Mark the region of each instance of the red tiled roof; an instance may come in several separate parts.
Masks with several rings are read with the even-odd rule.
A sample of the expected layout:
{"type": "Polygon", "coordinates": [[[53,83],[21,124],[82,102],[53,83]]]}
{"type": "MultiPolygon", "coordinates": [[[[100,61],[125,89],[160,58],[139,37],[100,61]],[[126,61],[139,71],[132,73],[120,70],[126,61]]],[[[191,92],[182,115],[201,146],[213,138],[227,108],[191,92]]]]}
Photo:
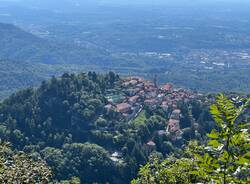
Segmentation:
{"type": "Polygon", "coordinates": [[[167,84],[166,84],[162,86],[161,87],[162,90],[164,90],[168,91],[172,89],[173,85],[169,83],[167,84]]]}
{"type": "Polygon", "coordinates": [[[148,99],[143,102],[146,104],[156,104],[158,102],[154,99],[148,99]]]}
{"type": "Polygon", "coordinates": [[[139,96],[137,95],[135,96],[133,96],[129,98],[129,102],[136,102],[139,98],[139,96]]]}
{"type": "Polygon", "coordinates": [[[138,88],[132,88],[127,90],[130,92],[137,93],[142,89],[138,88]]]}
{"type": "Polygon", "coordinates": [[[179,120],[172,119],[171,118],[168,122],[169,131],[171,132],[175,132],[175,131],[179,130],[179,120]]]}
{"type": "Polygon", "coordinates": [[[117,105],[116,106],[118,111],[123,111],[127,110],[131,108],[131,107],[132,106],[127,103],[122,103],[117,105]]]}

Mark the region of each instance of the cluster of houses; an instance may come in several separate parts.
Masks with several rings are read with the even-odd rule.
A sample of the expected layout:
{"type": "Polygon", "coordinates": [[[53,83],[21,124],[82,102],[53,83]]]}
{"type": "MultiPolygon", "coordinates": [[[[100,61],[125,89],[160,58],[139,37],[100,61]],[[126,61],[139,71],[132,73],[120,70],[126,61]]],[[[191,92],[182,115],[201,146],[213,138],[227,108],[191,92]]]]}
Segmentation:
{"type": "Polygon", "coordinates": [[[148,106],[154,110],[157,106],[161,106],[163,110],[169,113],[170,109],[172,112],[169,118],[166,123],[166,131],[165,133],[170,135],[173,140],[181,139],[182,132],[180,128],[180,119],[181,111],[177,107],[177,103],[184,100],[185,101],[195,97],[195,94],[187,90],[181,88],[177,89],[170,83],[159,86],[156,85],[156,82],[149,81],[144,79],[140,77],[129,77],[125,79],[124,78],[121,88],[120,92],[114,92],[107,97],[109,103],[104,107],[108,109],[113,109],[121,113],[126,120],[130,120],[135,119],[140,112],[144,106],[148,106]]]}
{"type": "MultiPolygon", "coordinates": [[[[112,91],[107,95],[108,103],[104,108],[116,110],[121,113],[126,120],[129,121],[135,119],[146,105],[153,110],[160,106],[169,116],[166,122],[166,129],[158,131],[158,134],[164,134],[170,137],[173,141],[177,140],[182,139],[183,132],[180,126],[180,122],[181,112],[177,105],[179,101],[188,101],[189,99],[196,98],[196,94],[195,94],[190,91],[180,88],[176,88],[170,83],[159,86],[156,85],[156,82],[152,82],[144,79],[140,77],[129,77],[124,79],[121,86],[121,89],[112,91]]],[[[151,139],[146,145],[150,148],[154,149],[156,145],[151,139]]],[[[113,160],[121,160],[115,151],[115,153],[111,155],[113,160]]]]}
{"type": "Polygon", "coordinates": [[[170,136],[172,140],[175,140],[182,139],[182,135],[183,133],[180,127],[180,120],[181,110],[177,109],[175,109],[171,114],[170,119],[166,122],[167,126],[166,133],[170,136]]]}

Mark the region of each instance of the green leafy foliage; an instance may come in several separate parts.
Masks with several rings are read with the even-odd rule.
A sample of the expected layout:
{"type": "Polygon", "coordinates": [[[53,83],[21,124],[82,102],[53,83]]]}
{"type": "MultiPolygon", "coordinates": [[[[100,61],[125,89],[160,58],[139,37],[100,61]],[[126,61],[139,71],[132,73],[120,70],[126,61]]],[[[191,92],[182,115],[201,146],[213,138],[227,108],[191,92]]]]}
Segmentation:
{"type": "Polygon", "coordinates": [[[6,143],[0,142],[0,183],[12,184],[13,183],[21,183],[25,184],[34,183],[44,184],[49,182],[50,180],[51,182],[52,173],[50,169],[44,161],[40,159],[38,160],[34,160],[29,156],[23,153],[24,152],[19,152],[13,151],[10,147],[8,143],[6,143]]]}
{"type": "Polygon", "coordinates": [[[219,95],[216,100],[216,102],[212,105],[210,111],[216,123],[217,128],[212,130],[208,137],[209,138],[205,145],[199,145],[198,141],[191,142],[182,154],[181,158],[169,157],[159,164],[159,160],[154,160],[141,168],[137,179],[133,180],[131,184],[150,183],[195,183],[199,182],[206,183],[250,183],[250,177],[249,172],[250,160],[249,153],[250,149],[249,145],[250,141],[249,128],[249,123],[245,122],[244,113],[249,107],[250,99],[244,100],[242,99],[235,101],[230,100],[223,95],[219,95]]]}
{"type": "MultiPolygon", "coordinates": [[[[106,103],[104,96],[104,91],[108,88],[112,86],[112,81],[109,80],[109,75],[103,76],[100,75],[98,79],[92,79],[96,74],[89,73],[88,75],[84,74],[77,75],[79,76],[64,74],[61,79],[52,78],[52,80],[48,82],[43,82],[42,84],[37,90],[29,89],[19,92],[3,102],[0,106],[1,121],[3,126],[7,128],[4,134],[15,146],[22,148],[24,145],[35,144],[39,143],[43,147],[42,145],[55,145],[60,146],[70,141],[84,140],[86,137],[90,136],[90,130],[95,124],[95,122],[101,118],[104,120],[111,120],[110,115],[111,112],[107,112],[104,108],[104,104],[106,103]]],[[[117,120],[112,117],[113,121],[117,120]]]]}
{"type": "Polygon", "coordinates": [[[192,164],[192,160],[185,158],[177,159],[171,156],[162,162],[161,162],[156,158],[151,160],[153,161],[149,163],[140,169],[139,174],[139,179],[134,180],[130,183],[135,184],[165,184],[167,183],[172,184],[179,183],[188,184],[192,182],[192,174],[191,170],[193,169],[192,164]]]}
{"type": "Polygon", "coordinates": [[[250,159],[249,154],[249,140],[250,136],[248,131],[249,125],[247,122],[241,120],[241,116],[244,112],[249,106],[249,99],[245,102],[241,99],[236,102],[228,99],[223,95],[219,95],[217,98],[216,103],[212,105],[210,111],[218,126],[217,130],[213,130],[208,136],[210,138],[205,148],[205,154],[195,154],[195,158],[198,160],[197,164],[198,168],[197,173],[198,175],[203,177],[207,181],[213,181],[217,183],[245,183],[249,182],[250,178],[249,173],[250,159]]]}
{"type": "MultiPolygon", "coordinates": [[[[90,72],[77,75],[64,74],[61,78],[53,78],[48,82],[43,82],[38,89],[27,89],[19,92],[4,101],[0,106],[0,137],[5,140],[11,142],[15,148],[37,155],[41,155],[53,169],[55,179],[62,180],[66,180],[74,176],[80,177],[81,181],[88,182],[106,182],[114,176],[118,175],[114,170],[114,162],[109,158],[110,156],[106,149],[108,148],[120,148],[119,144],[115,145],[113,138],[117,135],[122,135],[117,131],[109,131],[109,126],[115,123],[115,129],[118,130],[121,125],[119,112],[113,111],[107,111],[104,107],[106,102],[105,95],[106,90],[118,85],[119,87],[119,77],[111,72],[105,75],[98,75],[95,73],[90,72]],[[101,145],[99,146],[87,144],[81,145],[76,142],[87,142],[87,141],[101,145]],[[104,172],[110,171],[110,175],[103,175],[104,172]],[[100,146],[106,146],[105,150],[100,146]],[[99,175],[98,179],[95,175],[99,175]]],[[[124,146],[125,142],[120,146],[124,146]]]]}
{"type": "Polygon", "coordinates": [[[79,176],[82,182],[87,183],[100,182],[104,181],[111,182],[113,177],[109,177],[115,174],[115,166],[109,157],[108,152],[103,148],[97,145],[88,143],[83,144],[79,143],[74,143],[72,144],[65,144],[62,149],[57,149],[49,147],[45,148],[41,153],[43,157],[48,164],[52,166],[52,168],[55,172],[56,178],[67,179],[71,176],[79,176]]]}
{"type": "Polygon", "coordinates": [[[76,177],[73,177],[69,180],[63,180],[59,182],[56,182],[56,184],[80,184],[80,179],[76,177]]]}

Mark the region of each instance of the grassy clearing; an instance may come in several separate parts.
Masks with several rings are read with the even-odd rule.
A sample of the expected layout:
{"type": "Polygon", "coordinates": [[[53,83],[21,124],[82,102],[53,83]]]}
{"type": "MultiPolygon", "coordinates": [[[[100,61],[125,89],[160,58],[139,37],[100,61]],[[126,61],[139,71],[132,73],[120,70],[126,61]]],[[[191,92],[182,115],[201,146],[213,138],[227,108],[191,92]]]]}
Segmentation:
{"type": "Polygon", "coordinates": [[[134,119],[131,123],[136,127],[137,127],[145,123],[146,119],[145,111],[143,110],[142,110],[136,119],[134,119]]]}

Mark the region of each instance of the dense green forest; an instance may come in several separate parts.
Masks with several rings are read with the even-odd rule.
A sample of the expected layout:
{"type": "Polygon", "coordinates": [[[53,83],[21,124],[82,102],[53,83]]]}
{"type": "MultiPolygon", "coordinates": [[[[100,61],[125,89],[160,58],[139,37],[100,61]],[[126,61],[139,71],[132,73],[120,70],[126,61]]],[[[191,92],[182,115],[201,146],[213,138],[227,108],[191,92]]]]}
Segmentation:
{"type": "MultiPolygon", "coordinates": [[[[107,95],[112,90],[121,91],[122,87],[123,79],[112,72],[102,75],[92,72],[75,75],[66,73],[59,78],[54,77],[50,80],[41,84],[38,88],[31,88],[17,92],[5,100],[0,105],[0,137],[2,141],[6,141],[11,143],[13,149],[25,152],[28,156],[26,160],[28,163],[42,159],[46,165],[41,165],[42,168],[52,172],[51,180],[61,182],[68,180],[78,181],[78,177],[82,183],[91,183],[95,182],[102,183],[128,183],[135,177],[140,166],[146,164],[153,156],[162,159],[174,153],[176,157],[180,157],[183,153],[183,148],[189,140],[195,139],[202,142],[206,141],[206,132],[209,132],[215,125],[209,112],[209,106],[214,99],[213,95],[200,97],[189,101],[179,101],[177,105],[182,111],[180,122],[180,126],[184,128],[183,139],[173,139],[168,135],[159,133],[166,128],[166,122],[169,118],[172,110],[166,112],[159,106],[153,108],[146,105],[140,115],[132,122],[125,119],[122,114],[114,109],[108,109],[104,107],[108,104],[107,95]]],[[[33,167],[32,165],[26,168],[33,167]]]]}
{"type": "MultiPolygon", "coordinates": [[[[61,78],[53,78],[47,82],[43,82],[39,88],[22,90],[14,94],[0,104],[0,135],[1,139],[11,142],[14,148],[42,157],[51,167],[55,174],[54,177],[59,180],[69,179],[74,176],[79,177],[84,182],[104,182],[108,181],[112,183],[123,182],[127,182],[133,178],[140,165],[146,163],[153,149],[145,144],[150,140],[154,140],[157,146],[156,150],[164,155],[179,149],[178,146],[183,145],[182,141],[173,145],[168,137],[157,134],[156,131],[164,129],[166,120],[168,114],[163,112],[160,107],[153,111],[148,108],[145,109],[145,121],[138,125],[131,123],[127,123],[120,113],[114,110],[103,108],[107,104],[106,93],[111,89],[115,89],[120,90],[122,79],[117,75],[111,72],[104,75],[98,75],[92,72],[75,75],[64,74],[61,78]],[[112,161],[111,153],[118,152],[122,155],[117,161],[112,161]]],[[[203,113],[199,118],[201,119],[207,113],[203,113]]],[[[193,134],[189,133],[185,136],[188,137],[193,134]]],[[[199,104],[195,105],[199,108],[199,104]]]]}
{"type": "Polygon", "coordinates": [[[13,93],[20,90],[20,89],[24,89],[28,87],[38,87],[43,80],[48,80],[53,76],[58,76],[67,71],[71,70],[76,72],[77,73],[81,72],[86,70],[86,68],[78,66],[72,65],[62,65],[64,64],[56,65],[52,65],[39,63],[19,61],[7,60],[6,59],[2,60],[0,58],[0,101],[7,97],[13,93]]]}
{"type": "Polygon", "coordinates": [[[7,97],[14,92],[23,89],[27,88],[29,86],[38,86],[41,82],[42,80],[47,78],[47,79],[51,78],[49,74],[56,74],[55,70],[47,65],[31,63],[29,62],[19,62],[7,60],[0,60],[0,67],[1,65],[0,74],[0,100],[1,100],[7,97]]]}
{"type": "MultiPolygon", "coordinates": [[[[141,164],[145,164],[152,153],[156,153],[165,156],[170,153],[179,151],[186,140],[178,141],[173,141],[165,135],[158,134],[157,131],[165,128],[165,123],[168,118],[169,114],[164,112],[160,107],[153,110],[145,106],[145,119],[140,123],[128,123],[117,110],[103,108],[107,103],[106,93],[111,89],[115,89],[120,90],[122,81],[119,76],[111,72],[104,75],[98,75],[92,72],[77,75],[71,74],[65,74],[59,78],[52,78],[50,81],[42,83],[39,88],[22,90],[12,95],[0,104],[0,136],[2,140],[10,142],[15,149],[21,150],[33,155],[36,158],[41,158],[45,160],[51,168],[54,174],[54,179],[61,180],[69,179],[74,176],[80,178],[82,182],[90,183],[95,182],[126,183],[136,176],[136,173],[141,164]],[[151,140],[155,141],[156,147],[148,146],[147,142],[151,140]],[[111,155],[117,151],[120,155],[115,161],[111,155]]],[[[208,116],[208,107],[198,102],[188,102],[194,106],[193,112],[198,121],[205,120],[200,124],[205,127],[202,131],[210,128],[211,117],[208,116]]],[[[182,124],[191,123],[187,105],[183,102],[177,105],[186,113],[182,119],[182,124]]],[[[185,139],[188,140],[197,136],[190,128],[185,134],[185,139]]]]}
{"type": "Polygon", "coordinates": [[[0,182],[9,184],[10,183],[47,183],[50,181],[52,174],[51,170],[43,160],[39,159],[34,160],[30,155],[24,154],[26,153],[16,151],[12,149],[9,143],[5,143],[1,141],[0,144],[0,182]]]}

